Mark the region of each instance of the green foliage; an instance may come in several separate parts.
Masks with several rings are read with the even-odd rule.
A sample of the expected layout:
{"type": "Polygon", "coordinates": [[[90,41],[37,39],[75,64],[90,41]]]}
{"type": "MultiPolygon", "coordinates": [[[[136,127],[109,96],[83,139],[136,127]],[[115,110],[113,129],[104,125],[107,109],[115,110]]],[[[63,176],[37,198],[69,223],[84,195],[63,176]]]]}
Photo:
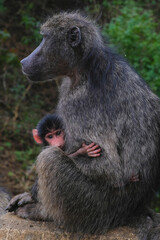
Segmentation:
{"type": "Polygon", "coordinates": [[[0,151],[3,151],[4,149],[4,147],[2,146],[0,146],[0,151]]]}
{"type": "MultiPolygon", "coordinates": [[[[21,36],[21,41],[23,44],[30,45],[28,44],[36,45],[39,43],[42,38],[40,34],[39,33],[39,28],[40,22],[36,20],[36,18],[32,16],[32,11],[34,7],[34,3],[30,3],[26,2],[28,3],[24,3],[22,12],[21,10],[20,13],[20,22],[19,26],[21,27],[21,31],[25,31],[25,36],[24,34],[22,38],[21,36]]],[[[16,72],[19,67],[19,59],[18,59],[16,46],[8,48],[8,44],[6,44],[7,40],[9,44],[10,40],[12,43],[12,34],[5,28],[2,30],[0,30],[0,64],[5,70],[8,66],[13,69],[14,74],[16,74],[16,72]]],[[[0,0],[0,14],[6,15],[4,14],[6,13],[8,9],[4,6],[4,1],[0,0]]]]}
{"type": "Polygon", "coordinates": [[[14,49],[13,48],[7,49],[9,48],[3,47],[3,46],[7,40],[11,38],[11,37],[10,33],[6,30],[2,31],[1,29],[0,31],[0,65],[4,67],[5,66],[9,64],[13,64],[13,66],[19,66],[19,63],[17,55],[14,53],[14,49]]]}
{"type": "Polygon", "coordinates": [[[33,145],[30,149],[29,146],[27,149],[23,151],[24,150],[18,150],[14,151],[15,156],[17,161],[21,162],[22,164],[22,168],[25,169],[26,169],[29,164],[31,165],[34,161],[35,163],[35,160],[40,151],[40,147],[34,146],[33,145]]]}
{"type": "Polygon", "coordinates": [[[85,0],[85,2],[87,6],[85,8],[88,13],[92,15],[90,16],[94,16],[99,18],[99,15],[103,14],[102,15],[102,20],[103,18],[105,22],[108,21],[106,22],[110,21],[111,18],[118,15],[119,11],[120,8],[124,6],[124,4],[128,1],[126,0],[105,0],[101,1],[91,0],[85,0]]]}
{"type": "Polygon", "coordinates": [[[4,0],[0,0],[0,14],[5,14],[6,8],[5,6],[4,8],[4,0]]]}
{"type": "MultiPolygon", "coordinates": [[[[12,7],[4,1],[0,0],[0,14],[2,14],[3,24],[0,30],[0,78],[2,82],[0,90],[0,97],[1,95],[0,103],[4,107],[0,109],[0,116],[4,116],[0,118],[0,124],[3,130],[1,130],[0,133],[3,131],[3,138],[9,139],[12,134],[14,137],[19,142],[19,146],[23,146],[23,141],[26,141],[27,137],[26,136],[29,131],[28,129],[32,129],[32,117],[34,118],[33,122],[37,123],[39,119],[38,112],[40,112],[40,109],[45,102],[41,100],[34,93],[30,98],[33,102],[32,106],[38,111],[32,110],[28,105],[24,103],[28,94],[29,90],[27,90],[28,86],[28,83],[25,77],[22,75],[20,65],[20,59],[21,59],[28,54],[23,52],[26,51],[31,52],[34,47],[40,41],[41,37],[39,33],[39,23],[33,15],[33,10],[36,6],[32,3],[28,3],[28,1],[24,1],[24,3],[17,2],[17,6],[21,4],[15,15],[11,16],[13,23],[10,21],[8,22],[4,19],[8,19],[7,16],[12,11],[12,7]],[[4,117],[7,121],[3,121],[4,117]],[[24,48],[24,42],[26,45],[24,48]]],[[[2,149],[10,147],[3,144],[2,149]]]]}
{"type": "Polygon", "coordinates": [[[39,35],[39,30],[40,22],[35,19],[36,18],[32,16],[32,12],[34,5],[33,3],[28,3],[30,4],[26,4],[26,8],[21,13],[21,25],[24,26],[26,31],[27,35],[22,37],[21,41],[23,42],[21,43],[28,44],[34,42],[38,44],[42,38],[40,34],[39,35]]]}
{"type": "Polygon", "coordinates": [[[152,11],[143,9],[137,6],[135,2],[131,1],[126,3],[126,5],[120,10],[120,15],[112,19],[110,23],[105,26],[103,31],[104,35],[109,35],[111,42],[115,44],[118,48],[119,52],[129,60],[129,61],[146,81],[150,84],[151,88],[160,96],[160,37],[160,33],[157,32],[158,23],[154,19],[152,11]]]}
{"type": "MultiPolygon", "coordinates": [[[[9,64],[13,64],[13,66],[18,66],[18,59],[15,53],[14,52],[13,48],[9,48],[9,50],[6,46],[5,48],[5,42],[9,39],[11,38],[11,34],[9,33],[7,29],[3,29],[5,30],[0,30],[0,64],[3,68],[4,67],[9,64]]],[[[4,0],[0,0],[0,14],[3,15],[4,15],[7,9],[8,8],[4,7],[4,0]]]]}
{"type": "Polygon", "coordinates": [[[8,175],[10,177],[12,177],[16,174],[14,173],[10,171],[9,170],[8,175]]]}
{"type": "Polygon", "coordinates": [[[6,147],[11,148],[12,146],[11,142],[5,142],[4,145],[6,147]]]}
{"type": "Polygon", "coordinates": [[[4,31],[0,30],[0,38],[1,40],[5,40],[10,37],[10,34],[6,31],[4,31]]]}
{"type": "Polygon", "coordinates": [[[114,0],[110,1],[106,0],[103,0],[102,4],[104,6],[102,7],[109,8],[111,11],[112,7],[116,8],[114,7],[119,7],[124,5],[125,4],[127,0],[114,0]]]}

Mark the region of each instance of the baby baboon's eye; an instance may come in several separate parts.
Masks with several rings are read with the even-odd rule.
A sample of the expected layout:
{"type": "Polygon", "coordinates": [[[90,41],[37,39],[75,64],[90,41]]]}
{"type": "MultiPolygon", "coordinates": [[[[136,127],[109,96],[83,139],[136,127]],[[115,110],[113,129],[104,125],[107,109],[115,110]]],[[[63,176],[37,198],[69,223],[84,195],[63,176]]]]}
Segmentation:
{"type": "Polygon", "coordinates": [[[53,137],[53,135],[48,135],[47,138],[52,139],[53,137]]]}
{"type": "Polygon", "coordinates": [[[60,130],[56,132],[56,136],[62,135],[61,134],[61,132],[63,131],[60,130]]]}

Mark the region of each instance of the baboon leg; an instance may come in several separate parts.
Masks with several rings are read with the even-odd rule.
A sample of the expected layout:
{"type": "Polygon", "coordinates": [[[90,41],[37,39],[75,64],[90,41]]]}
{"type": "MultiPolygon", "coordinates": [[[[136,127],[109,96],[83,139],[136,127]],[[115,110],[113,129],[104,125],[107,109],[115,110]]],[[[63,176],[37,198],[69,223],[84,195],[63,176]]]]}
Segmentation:
{"type": "Polygon", "coordinates": [[[149,233],[147,239],[148,240],[160,240],[160,226],[158,227],[152,228],[149,233]]]}
{"type": "MultiPolygon", "coordinates": [[[[37,194],[38,196],[38,202],[30,203],[25,201],[26,198],[23,199],[23,195],[25,198],[25,194],[20,195],[20,197],[15,196],[10,205],[17,203],[17,209],[15,209],[15,213],[22,218],[26,218],[34,220],[52,220],[57,219],[61,216],[59,206],[59,199],[57,195],[57,181],[63,182],[63,179],[61,179],[62,171],[61,173],[61,168],[64,168],[64,172],[66,167],[65,165],[65,161],[69,161],[73,164],[72,160],[67,157],[63,152],[63,151],[56,147],[50,147],[43,150],[39,155],[37,159],[36,169],[38,174],[38,180],[37,184],[39,189],[37,194]],[[25,204],[23,207],[23,203],[25,204]]],[[[68,180],[68,175],[67,178],[68,180]]]]}
{"type": "Polygon", "coordinates": [[[160,240],[160,214],[155,212],[151,209],[149,209],[149,214],[153,221],[153,226],[151,230],[149,231],[147,240],[160,240]]]}
{"type": "Polygon", "coordinates": [[[17,216],[18,214],[18,216],[26,219],[37,220],[41,220],[43,219],[41,213],[40,209],[40,205],[35,203],[30,203],[32,204],[27,204],[22,207],[17,208],[15,212],[17,216]]]}
{"type": "MultiPolygon", "coordinates": [[[[38,199],[42,206],[43,212],[42,214],[49,219],[55,220],[61,218],[62,214],[61,215],[61,210],[63,207],[63,203],[61,203],[61,197],[60,193],[62,190],[65,197],[66,204],[69,204],[67,196],[74,183],[74,176],[77,172],[76,167],[73,161],[69,157],[65,155],[63,151],[56,147],[50,147],[43,150],[39,155],[37,159],[36,165],[36,169],[38,174],[38,199]],[[73,181],[70,181],[72,176],[73,181]]],[[[70,203],[72,206],[72,195],[70,203]]],[[[79,179],[77,183],[79,186],[79,179]]],[[[78,179],[78,174],[77,177],[78,179]]]]}
{"type": "Polygon", "coordinates": [[[152,209],[146,208],[142,211],[142,212],[141,216],[139,213],[137,216],[132,217],[132,223],[128,225],[137,231],[136,232],[138,236],[139,240],[160,240],[160,218],[159,214],[155,213],[152,209]]]}

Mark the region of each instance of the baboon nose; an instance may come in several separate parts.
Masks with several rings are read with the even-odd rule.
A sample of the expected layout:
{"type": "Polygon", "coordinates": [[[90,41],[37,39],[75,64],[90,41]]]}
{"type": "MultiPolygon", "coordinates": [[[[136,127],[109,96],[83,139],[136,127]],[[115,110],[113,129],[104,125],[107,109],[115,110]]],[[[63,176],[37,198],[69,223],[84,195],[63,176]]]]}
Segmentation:
{"type": "Polygon", "coordinates": [[[24,62],[24,59],[23,58],[20,62],[22,66],[24,62]]]}

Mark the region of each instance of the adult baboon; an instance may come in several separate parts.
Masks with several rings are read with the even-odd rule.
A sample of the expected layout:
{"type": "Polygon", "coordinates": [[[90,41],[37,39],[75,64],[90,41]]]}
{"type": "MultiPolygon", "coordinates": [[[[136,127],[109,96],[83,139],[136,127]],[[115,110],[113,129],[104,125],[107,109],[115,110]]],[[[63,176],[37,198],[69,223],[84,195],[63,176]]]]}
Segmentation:
{"type": "MultiPolygon", "coordinates": [[[[55,220],[71,231],[89,233],[104,233],[110,228],[126,224],[132,226],[135,221],[138,227],[140,239],[147,239],[147,230],[152,228],[153,222],[146,209],[147,205],[150,201],[153,193],[157,188],[157,181],[159,177],[160,161],[160,104],[159,99],[125,60],[113,52],[104,41],[98,29],[92,21],[77,13],[63,13],[50,18],[41,26],[41,33],[43,37],[43,41],[29,56],[21,61],[23,72],[31,81],[45,81],[59,75],[67,76],[61,84],[59,102],[57,108],[57,113],[62,119],[66,135],[65,144],[65,152],[55,147],[50,147],[42,151],[38,157],[37,162],[38,184],[38,196],[35,203],[29,204],[19,207],[16,211],[17,215],[30,219],[55,220]],[[102,149],[101,157],[89,159],[85,155],[70,159],[67,154],[77,150],[81,145],[83,141],[90,143],[95,141],[102,149]],[[135,183],[124,184],[131,175],[139,175],[139,182],[135,183]],[[115,185],[124,187],[115,188],[115,185]]],[[[23,205],[23,198],[22,194],[12,200],[9,209],[13,209],[16,204],[23,205]]]]}

